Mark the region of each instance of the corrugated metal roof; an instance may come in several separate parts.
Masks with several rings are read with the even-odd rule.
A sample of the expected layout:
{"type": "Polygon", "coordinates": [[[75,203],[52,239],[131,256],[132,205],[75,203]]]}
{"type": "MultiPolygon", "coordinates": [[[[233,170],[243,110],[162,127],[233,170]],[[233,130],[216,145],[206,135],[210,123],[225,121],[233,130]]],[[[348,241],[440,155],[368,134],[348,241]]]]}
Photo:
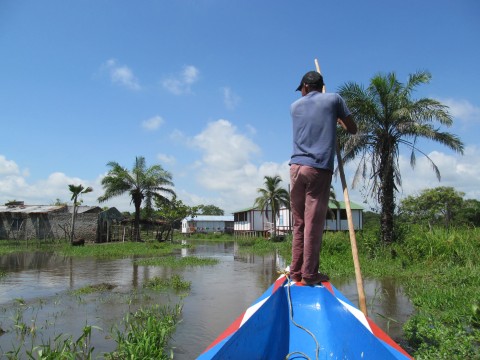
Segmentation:
{"type": "MultiPolygon", "coordinates": [[[[355,203],[350,201],[350,206],[352,210],[363,210],[364,208],[358,204],[355,203]]],[[[344,201],[338,201],[340,210],[341,209],[346,209],[346,206],[344,201]]],[[[329,202],[329,208],[334,209],[336,208],[336,205],[331,202],[329,202]]]]}
{"type": "MultiPolygon", "coordinates": [[[[85,213],[87,212],[98,213],[102,212],[102,209],[98,206],[93,206],[79,205],[81,206],[77,206],[77,213],[85,213]]],[[[68,205],[68,211],[69,213],[73,213],[73,205],[68,205]]]]}
{"type": "MultiPolygon", "coordinates": [[[[350,206],[352,210],[363,210],[364,208],[358,204],[355,203],[350,201],[350,206]]],[[[255,208],[256,207],[251,207],[249,208],[248,208],[240,210],[234,212],[234,214],[237,213],[245,212],[255,210],[261,211],[260,210],[255,208]]],[[[339,209],[346,209],[346,206],[344,201],[338,201],[339,209]]],[[[338,208],[337,207],[334,203],[330,201],[329,204],[329,208],[334,209],[338,208]]],[[[280,208],[282,209],[286,208],[284,207],[280,208]]]]}
{"type": "Polygon", "coordinates": [[[59,205],[61,206],[53,205],[20,205],[10,206],[0,205],[0,213],[22,213],[26,214],[35,213],[47,213],[57,211],[65,208],[65,205],[59,205]]]}
{"type": "Polygon", "coordinates": [[[187,221],[232,221],[233,223],[234,219],[234,216],[232,215],[226,216],[206,215],[198,215],[193,218],[191,217],[186,217],[187,221]]]}
{"type": "Polygon", "coordinates": [[[259,210],[259,209],[254,207],[250,207],[248,208],[243,209],[233,212],[236,213],[245,212],[255,210],[259,210]]]}

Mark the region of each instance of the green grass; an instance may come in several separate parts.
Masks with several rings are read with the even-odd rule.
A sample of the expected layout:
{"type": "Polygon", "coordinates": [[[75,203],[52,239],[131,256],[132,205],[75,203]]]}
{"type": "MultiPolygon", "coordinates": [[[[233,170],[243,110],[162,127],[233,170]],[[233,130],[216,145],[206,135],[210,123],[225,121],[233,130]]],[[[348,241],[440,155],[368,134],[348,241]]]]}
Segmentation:
{"type": "Polygon", "coordinates": [[[287,236],[286,240],[280,242],[272,241],[268,239],[259,237],[255,238],[249,237],[243,237],[237,238],[237,243],[240,247],[240,252],[250,253],[254,253],[260,255],[264,255],[270,253],[274,253],[277,251],[283,256],[284,254],[286,259],[290,259],[291,255],[291,238],[287,236]]]}
{"type": "Polygon", "coordinates": [[[158,277],[154,277],[146,282],[143,286],[145,288],[155,290],[163,290],[171,288],[178,292],[181,291],[186,291],[190,290],[191,282],[183,280],[181,276],[176,274],[169,279],[158,277]]]}
{"type": "Polygon", "coordinates": [[[182,308],[180,304],[174,307],[162,307],[155,306],[145,309],[141,309],[133,314],[127,315],[124,320],[125,328],[116,330],[114,338],[118,345],[116,351],[105,356],[106,360],[141,359],[173,359],[173,351],[168,349],[168,342],[172,335],[179,320],[182,308]]]}
{"type": "Polygon", "coordinates": [[[199,240],[213,242],[231,242],[235,241],[235,239],[233,235],[221,233],[207,233],[209,234],[197,233],[187,235],[180,233],[176,233],[174,236],[174,240],[179,240],[186,239],[196,241],[194,240],[199,240]]]}
{"type": "MultiPolygon", "coordinates": [[[[178,304],[174,306],[154,306],[139,309],[134,313],[128,314],[120,325],[112,329],[111,337],[117,342],[116,351],[103,354],[103,358],[108,360],[139,359],[173,359],[173,351],[167,346],[180,318],[182,306],[178,304]]],[[[25,351],[29,359],[50,360],[73,360],[82,359],[89,360],[93,359],[94,348],[91,344],[92,330],[104,331],[97,327],[85,325],[82,334],[75,340],[72,336],[65,334],[58,335],[53,341],[49,339],[41,345],[34,347],[30,350],[25,351]]],[[[21,347],[17,348],[4,354],[7,359],[18,359],[23,358],[20,353],[21,347]]]]}
{"type": "Polygon", "coordinates": [[[81,288],[74,290],[71,291],[72,295],[84,295],[99,292],[109,291],[116,287],[115,286],[115,285],[104,283],[99,283],[101,284],[89,285],[85,286],[81,288]]]}
{"type": "Polygon", "coordinates": [[[178,257],[170,255],[170,256],[157,257],[147,258],[135,260],[135,264],[143,266],[163,266],[171,268],[181,268],[189,266],[209,266],[216,265],[219,261],[218,259],[210,258],[200,258],[192,256],[178,257]]]}
{"type": "Polygon", "coordinates": [[[68,245],[63,246],[55,249],[55,252],[65,256],[84,257],[111,258],[122,258],[134,255],[139,256],[160,256],[169,254],[178,249],[182,248],[182,245],[169,243],[157,243],[127,242],[115,243],[93,244],[80,247],[75,247],[68,245]]]}
{"type": "MultiPolygon", "coordinates": [[[[98,329],[97,327],[89,326],[85,326],[82,333],[78,339],[74,340],[72,336],[62,334],[57,336],[53,341],[49,340],[44,344],[35,347],[30,351],[25,351],[29,359],[50,360],[63,360],[92,359],[92,354],[94,349],[91,345],[91,337],[94,329],[98,329]]],[[[10,359],[17,359],[16,355],[15,357],[6,357],[10,359]]]]}
{"type": "Polygon", "coordinates": [[[64,256],[83,257],[110,258],[125,258],[133,255],[142,256],[160,256],[169,254],[186,246],[177,243],[163,242],[116,242],[97,244],[87,244],[84,246],[72,246],[64,241],[50,244],[36,244],[31,241],[27,242],[20,242],[16,244],[6,242],[4,243],[0,242],[0,255],[22,252],[40,251],[53,252],[64,256]]]}

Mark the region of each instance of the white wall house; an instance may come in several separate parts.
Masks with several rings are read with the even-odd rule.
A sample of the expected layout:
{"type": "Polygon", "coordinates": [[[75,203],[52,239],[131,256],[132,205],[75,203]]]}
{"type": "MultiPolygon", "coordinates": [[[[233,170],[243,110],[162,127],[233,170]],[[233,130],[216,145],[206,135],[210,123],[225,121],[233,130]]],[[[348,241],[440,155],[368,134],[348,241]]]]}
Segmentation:
{"type": "Polygon", "coordinates": [[[242,234],[256,236],[261,236],[266,234],[272,227],[272,220],[271,211],[262,211],[253,207],[245,209],[234,212],[234,230],[235,234],[242,234]]]}
{"type": "MultiPolygon", "coordinates": [[[[338,207],[332,202],[329,203],[329,210],[326,215],[326,220],[324,230],[329,231],[348,231],[348,222],[345,201],[338,201],[338,207]]],[[[292,221],[290,211],[290,210],[284,207],[279,212],[277,219],[277,229],[286,232],[291,231],[290,225],[292,221]]],[[[363,230],[363,208],[356,203],[350,202],[350,205],[352,213],[352,219],[355,230],[363,230]]]]}
{"type": "MultiPolygon", "coordinates": [[[[250,208],[234,212],[234,220],[235,218],[234,229],[236,235],[249,235],[256,236],[267,235],[272,229],[271,211],[268,212],[268,219],[266,213],[254,208],[250,208]]],[[[339,201],[338,209],[334,203],[330,202],[329,207],[330,211],[327,212],[324,230],[329,231],[348,231],[348,223],[345,202],[339,201]]],[[[287,233],[292,231],[292,221],[290,209],[282,207],[277,215],[277,220],[276,224],[278,234],[287,233]]],[[[363,230],[363,208],[359,205],[351,202],[350,205],[352,212],[352,218],[355,230],[363,230]]]]}
{"type": "Polygon", "coordinates": [[[234,215],[225,216],[205,215],[196,215],[198,216],[184,218],[182,221],[181,232],[185,234],[193,233],[198,232],[202,233],[221,232],[233,232],[234,222],[234,215]]]}

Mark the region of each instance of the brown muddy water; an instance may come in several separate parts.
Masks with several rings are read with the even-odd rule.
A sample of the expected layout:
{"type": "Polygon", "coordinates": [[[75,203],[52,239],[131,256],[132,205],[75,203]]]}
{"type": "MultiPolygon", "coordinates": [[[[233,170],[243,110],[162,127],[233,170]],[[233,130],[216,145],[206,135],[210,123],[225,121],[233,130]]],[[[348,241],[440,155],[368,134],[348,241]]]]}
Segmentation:
{"type": "MultiPolygon", "coordinates": [[[[120,327],[125,316],[139,308],[154,305],[183,304],[182,318],[171,342],[176,360],[193,360],[234,320],[259,296],[265,291],[278,276],[277,270],[286,266],[281,257],[274,255],[261,256],[239,253],[235,243],[216,243],[195,241],[192,248],[182,249],[178,256],[212,257],[219,260],[218,265],[203,267],[189,267],[182,269],[135,265],[132,259],[106,260],[90,258],[71,258],[43,253],[16,254],[0,257],[0,272],[6,272],[6,276],[0,277],[0,359],[6,358],[5,353],[17,349],[23,342],[25,350],[31,350],[34,346],[51,342],[61,334],[66,334],[77,340],[85,326],[94,326],[91,345],[95,347],[94,358],[101,358],[102,353],[114,351],[116,344],[110,335],[115,326],[120,327]],[[174,274],[178,274],[191,283],[191,289],[186,298],[167,291],[163,292],[146,291],[142,287],[144,282],[154,277],[170,277],[174,274]],[[74,295],[71,290],[104,283],[115,285],[112,290],[85,295],[74,295]],[[20,334],[19,327],[36,330],[20,334]]],[[[397,342],[402,340],[402,325],[412,314],[413,308],[400,287],[391,279],[366,279],[364,283],[370,317],[397,342]]],[[[355,279],[331,280],[335,286],[357,306],[357,300],[355,279]]]]}

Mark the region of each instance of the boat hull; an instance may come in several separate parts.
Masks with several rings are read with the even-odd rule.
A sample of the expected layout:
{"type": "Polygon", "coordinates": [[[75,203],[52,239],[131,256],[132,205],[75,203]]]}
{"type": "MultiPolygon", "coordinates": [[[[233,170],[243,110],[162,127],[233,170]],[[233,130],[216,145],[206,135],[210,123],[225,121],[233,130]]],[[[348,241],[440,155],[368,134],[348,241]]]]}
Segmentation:
{"type": "Polygon", "coordinates": [[[412,358],[370,319],[350,303],[348,299],[329,282],[314,286],[305,286],[290,281],[282,274],[277,280],[200,355],[197,359],[298,359],[302,358],[321,359],[410,359],[412,358]]]}

